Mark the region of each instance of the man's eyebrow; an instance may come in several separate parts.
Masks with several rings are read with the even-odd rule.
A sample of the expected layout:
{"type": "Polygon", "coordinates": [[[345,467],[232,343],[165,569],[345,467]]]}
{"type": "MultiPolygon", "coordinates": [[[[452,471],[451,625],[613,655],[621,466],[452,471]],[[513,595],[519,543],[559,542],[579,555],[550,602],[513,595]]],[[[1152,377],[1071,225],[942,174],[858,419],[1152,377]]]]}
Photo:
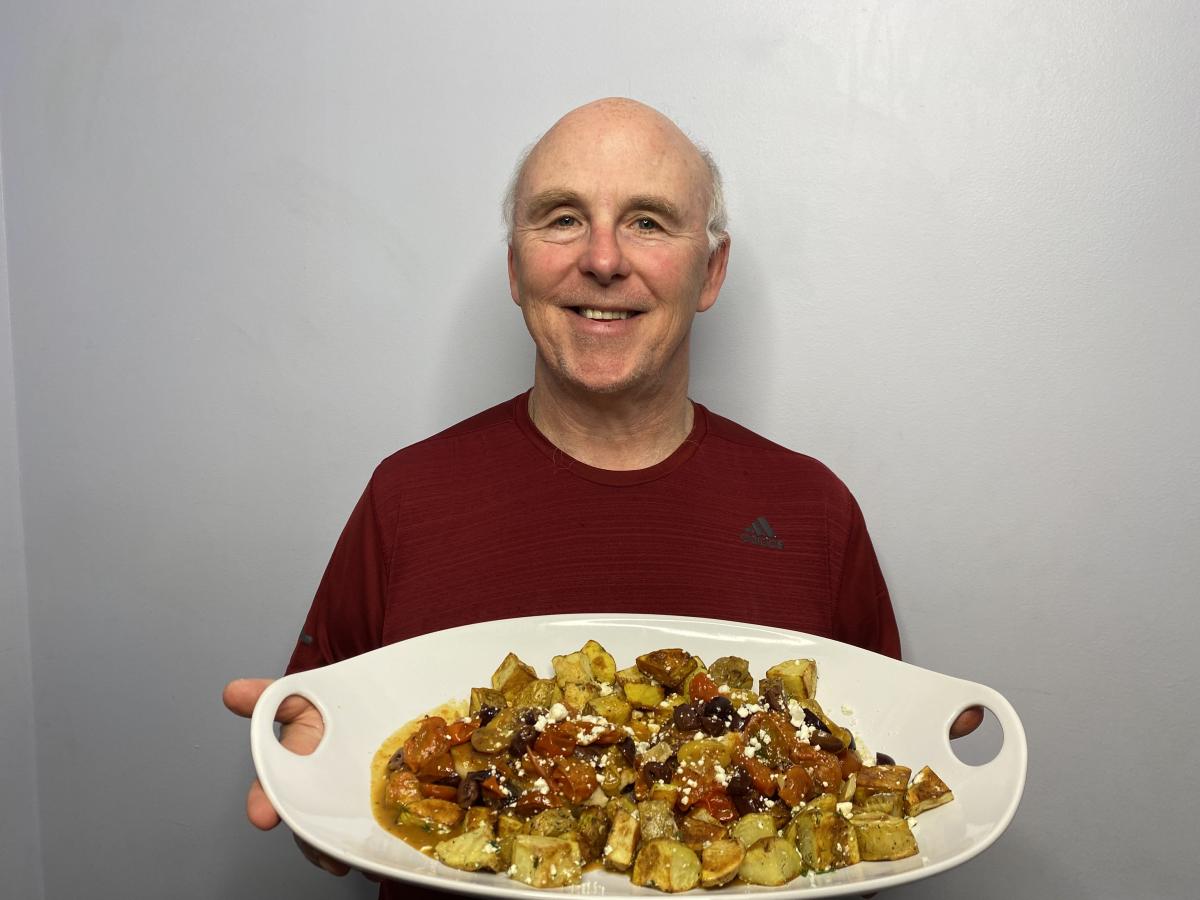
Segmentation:
{"type": "Polygon", "coordinates": [[[683,219],[682,213],[676,205],[664,197],[651,195],[632,197],[628,205],[630,209],[634,209],[651,213],[675,223],[680,223],[683,219]]]}
{"type": "Polygon", "coordinates": [[[566,189],[551,188],[533,195],[524,202],[523,207],[526,216],[531,219],[536,219],[548,212],[560,206],[582,206],[581,199],[577,193],[566,189]]]}

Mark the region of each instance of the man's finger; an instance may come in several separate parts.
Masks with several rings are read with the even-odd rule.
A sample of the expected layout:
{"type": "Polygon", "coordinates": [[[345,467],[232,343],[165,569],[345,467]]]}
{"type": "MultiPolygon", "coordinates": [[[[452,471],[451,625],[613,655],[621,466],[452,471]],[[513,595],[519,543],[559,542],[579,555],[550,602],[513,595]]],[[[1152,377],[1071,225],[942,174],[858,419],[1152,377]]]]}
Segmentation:
{"type": "Polygon", "coordinates": [[[262,830],[270,830],[280,823],[280,818],[267,797],[259,781],[255,779],[251,785],[247,797],[246,809],[248,818],[254,826],[262,830]]]}
{"type": "Polygon", "coordinates": [[[293,835],[294,840],[302,853],[309,862],[319,867],[330,874],[341,877],[347,874],[350,870],[349,866],[320,852],[302,840],[298,836],[293,835]]]}
{"type": "Polygon", "coordinates": [[[971,733],[982,724],[984,717],[984,711],[982,707],[976,706],[964,710],[950,726],[950,738],[959,738],[971,733]]]}
{"type": "Polygon", "coordinates": [[[272,683],[272,679],[260,678],[244,678],[228,682],[223,691],[222,698],[225,706],[231,711],[240,716],[248,718],[252,715],[256,703],[267,687],[272,683]]]}

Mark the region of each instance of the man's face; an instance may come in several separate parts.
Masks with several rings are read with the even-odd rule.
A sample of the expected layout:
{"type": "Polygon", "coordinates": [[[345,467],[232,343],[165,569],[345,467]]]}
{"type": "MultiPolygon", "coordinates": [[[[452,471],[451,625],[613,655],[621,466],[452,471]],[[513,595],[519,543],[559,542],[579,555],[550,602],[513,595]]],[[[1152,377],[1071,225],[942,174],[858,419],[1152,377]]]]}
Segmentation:
{"type": "Polygon", "coordinates": [[[518,186],[514,233],[509,253],[510,287],[537,347],[539,376],[553,378],[562,386],[594,393],[687,390],[689,332],[693,317],[713,305],[724,277],[727,245],[710,255],[706,230],[710,189],[706,166],[690,142],[670,121],[641,105],[603,102],[579,109],[559,122],[534,149],[518,186]]]}

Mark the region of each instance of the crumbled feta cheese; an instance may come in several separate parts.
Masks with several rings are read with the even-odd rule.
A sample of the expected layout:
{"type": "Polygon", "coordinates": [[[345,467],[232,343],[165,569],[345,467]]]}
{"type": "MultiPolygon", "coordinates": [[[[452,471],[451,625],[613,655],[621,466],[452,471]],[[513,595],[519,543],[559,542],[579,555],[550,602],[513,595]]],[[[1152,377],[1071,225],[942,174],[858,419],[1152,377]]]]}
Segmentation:
{"type": "Polygon", "coordinates": [[[568,709],[561,703],[554,703],[549,710],[549,715],[552,721],[558,722],[564,720],[568,715],[568,709]]]}
{"type": "Polygon", "coordinates": [[[850,818],[852,815],[853,806],[852,802],[841,802],[837,804],[837,810],[843,817],[850,818]]]}

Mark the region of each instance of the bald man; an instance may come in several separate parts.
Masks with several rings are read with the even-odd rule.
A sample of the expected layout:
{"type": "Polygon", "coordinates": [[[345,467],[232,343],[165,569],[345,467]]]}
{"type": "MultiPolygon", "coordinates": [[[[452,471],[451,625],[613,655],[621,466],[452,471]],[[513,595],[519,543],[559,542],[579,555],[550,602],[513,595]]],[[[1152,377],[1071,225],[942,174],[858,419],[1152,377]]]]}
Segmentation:
{"type": "MultiPolygon", "coordinates": [[[[717,302],[730,252],[719,173],[710,159],[667,117],[631,99],[605,99],[578,108],[557,121],[519,165],[506,199],[509,285],[536,347],[532,389],[384,460],[376,470],[336,546],[289,663],[289,673],[324,665],[429,631],[498,618],[574,612],[652,612],[742,620],[823,635],[899,658],[899,637],[889,597],[858,506],[846,488],[823,464],[760,437],[688,399],[692,319],[717,302]]],[[[310,705],[293,697],[279,712],[285,743],[302,752],[317,746],[322,720],[310,705]]],[[[224,701],[234,711],[247,716],[268,681],[245,679],[227,685],[224,701]]],[[[272,828],[279,819],[256,782],[248,797],[248,817],[259,828],[272,828]]],[[[338,875],[347,868],[302,846],[309,860],[338,875]]],[[[380,896],[425,896],[417,888],[384,885],[380,896]]],[[[971,729],[969,717],[954,732],[971,729]]]]}

